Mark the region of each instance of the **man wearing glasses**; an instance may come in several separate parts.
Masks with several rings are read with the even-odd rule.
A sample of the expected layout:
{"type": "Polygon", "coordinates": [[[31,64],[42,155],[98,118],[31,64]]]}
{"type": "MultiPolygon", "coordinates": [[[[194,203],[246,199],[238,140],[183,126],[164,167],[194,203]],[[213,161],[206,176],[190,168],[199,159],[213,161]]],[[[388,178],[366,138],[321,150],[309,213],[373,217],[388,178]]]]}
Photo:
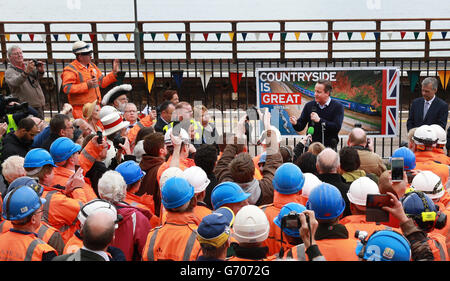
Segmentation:
{"type": "Polygon", "coordinates": [[[96,101],[100,105],[101,99],[100,87],[105,88],[117,80],[117,74],[119,70],[119,62],[116,58],[113,62],[113,71],[104,76],[99,68],[92,62],[92,46],[82,41],[78,41],[73,44],[72,50],[76,57],[77,58],[64,68],[62,75],[62,84],[63,90],[68,96],[68,100],[73,108],[73,112],[72,112],[74,119],[82,118],[82,109],[84,104],[96,101]]]}

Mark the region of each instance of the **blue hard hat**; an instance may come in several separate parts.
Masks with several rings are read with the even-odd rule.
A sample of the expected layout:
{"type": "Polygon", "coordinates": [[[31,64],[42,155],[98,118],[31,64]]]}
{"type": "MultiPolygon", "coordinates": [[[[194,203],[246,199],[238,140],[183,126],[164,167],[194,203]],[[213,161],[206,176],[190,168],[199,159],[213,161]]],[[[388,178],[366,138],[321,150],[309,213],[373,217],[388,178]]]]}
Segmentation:
{"type": "Polygon", "coordinates": [[[272,180],[273,186],[275,190],[282,194],[293,194],[299,192],[303,187],[305,180],[305,178],[300,168],[296,165],[292,163],[285,163],[278,167],[272,180]]]}
{"type": "Polygon", "coordinates": [[[44,188],[43,190],[43,188],[36,180],[32,178],[27,176],[23,176],[16,179],[12,182],[10,184],[8,187],[7,193],[20,186],[27,186],[35,190],[38,195],[38,196],[42,196],[44,188]]]}
{"type": "Polygon", "coordinates": [[[121,174],[125,181],[127,185],[135,183],[145,176],[145,172],[143,172],[139,165],[139,164],[132,160],[127,160],[129,161],[124,162],[117,166],[115,170],[121,174]]]}
{"type": "Polygon", "coordinates": [[[27,186],[20,186],[7,193],[4,199],[3,204],[3,218],[7,220],[14,221],[23,219],[27,217],[32,214],[41,207],[41,205],[45,204],[46,200],[39,197],[35,190],[27,186]]]}
{"type": "Polygon", "coordinates": [[[55,165],[52,157],[48,151],[42,148],[36,148],[31,150],[26,154],[26,155],[24,159],[24,168],[35,168],[42,167],[48,164],[54,166],[52,167],[56,167],[55,165]]]}
{"type": "Polygon", "coordinates": [[[60,137],[57,139],[51,144],[50,149],[50,153],[55,163],[57,163],[62,162],[66,160],[75,153],[81,150],[81,146],[80,145],[75,143],[70,139],[66,137],[60,137]]]}
{"type": "Polygon", "coordinates": [[[404,147],[400,147],[393,152],[392,157],[402,157],[404,160],[404,169],[407,170],[411,170],[415,168],[416,166],[416,158],[414,152],[409,149],[410,148],[404,147]]]}
{"type": "Polygon", "coordinates": [[[410,261],[411,257],[411,252],[410,245],[407,239],[402,235],[394,231],[390,230],[383,230],[375,232],[370,236],[365,244],[358,242],[355,252],[356,254],[365,260],[370,261],[410,261]]]}
{"type": "Polygon", "coordinates": [[[248,198],[252,194],[248,193],[245,193],[241,187],[237,184],[233,182],[225,181],[218,185],[214,188],[211,194],[211,201],[214,209],[218,209],[225,204],[242,202],[248,198]]]}
{"type": "Polygon", "coordinates": [[[324,219],[324,220],[336,218],[342,214],[345,208],[345,202],[339,190],[334,186],[330,184],[326,183],[322,183],[312,190],[308,198],[306,206],[308,210],[313,210],[317,219],[324,219]]]}
{"type": "Polygon", "coordinates": [[[194,195],[194,188],[186,179],[179,177],[172,177],[167,180],[161,189],[161,197],[163,205],[166,209],[170,209],[177,208],[188,202],[194,195]]]}
{"type": "Polygon", "coordinates": [[[432,199],[424,193],[420,191],[415,191],[404,194],[406,195],[400,199],[405,213],[408,217],[412,218],[419,227],[423,230],[427,232],[433,230],[436,222],[436,217],[438,210],[432,199]]]}
{"type": "MultiPolygon", "coordinates": [[[[281,226],[282,218],[292,212],[299,214],[306,210],[305,206],[302,205],[298,203],[292,202],[283,206],[280,211],[277,217],[275,217],[273,221],[277,226],[281,228],[281,226]]],[[[300,237],[299,229],[295,229],[283,227],[285,228],[282,229],[284,233],[292,237],[300,237]]]]}

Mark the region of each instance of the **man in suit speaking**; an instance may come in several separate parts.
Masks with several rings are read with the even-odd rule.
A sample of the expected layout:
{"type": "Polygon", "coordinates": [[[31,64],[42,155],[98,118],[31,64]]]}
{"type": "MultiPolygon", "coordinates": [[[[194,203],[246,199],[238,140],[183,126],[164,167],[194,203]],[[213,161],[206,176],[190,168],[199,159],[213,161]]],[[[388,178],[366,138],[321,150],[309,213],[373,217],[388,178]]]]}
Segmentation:
{"type": "Polygon", "coordinates": [[[338,134],[341,128],[344,116],[344,109],[342,104],[330,98],[332,88],[331,81],[321,79],[317,81],[315,88],[315,100],[306,103],[302,111],[301,115],[297,120],[295,116],[290,116],[290,121],[296,131],[302,131],[308,123],[308,134],[312,134],[312,142],[321,142],[327,147],[336,149],[339,139],[338,134]]]}
{"type": "Polygon", "coordinates": [[[438,80],[432,77],[428,77],[423,80],[421,94],[422,92],[422,97],[414,99],[411,105],[407,122],[407,130],[425,125],[437,124],[446,129],[448,114],[448,104],[443,100],[437,97],[435,94],[438,88],[438,80]]]}

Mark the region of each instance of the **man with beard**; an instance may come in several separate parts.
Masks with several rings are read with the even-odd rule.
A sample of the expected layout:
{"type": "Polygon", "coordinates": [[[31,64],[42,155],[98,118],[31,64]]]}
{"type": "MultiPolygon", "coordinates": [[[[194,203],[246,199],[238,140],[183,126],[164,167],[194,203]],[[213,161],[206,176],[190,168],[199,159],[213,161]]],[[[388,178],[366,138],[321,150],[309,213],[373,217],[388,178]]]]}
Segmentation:
{"type": "Polygon", "coordinates": [[[34,121],[30,118],[23,118],[18,124],[18,128],[16,131],[8,133],[7,135],[3,137],[2,142],[3,142],[1,151],[0,162],[2,162],[10,156],[15,155],[19,156],[24,157],[31,148],[33,142],[34,136],[38,133],[38,129],[34,121]]]}
{"type": "Polygon", "coordinates": [[[125,108],[128,102],[127,94],[132,91],[132,86],[129,84],[121,84],[123,85],[116,86],[106,93],[102,100],[102,105],[110,105],[116,108],[123,115],[125,111],[125,108]]]}

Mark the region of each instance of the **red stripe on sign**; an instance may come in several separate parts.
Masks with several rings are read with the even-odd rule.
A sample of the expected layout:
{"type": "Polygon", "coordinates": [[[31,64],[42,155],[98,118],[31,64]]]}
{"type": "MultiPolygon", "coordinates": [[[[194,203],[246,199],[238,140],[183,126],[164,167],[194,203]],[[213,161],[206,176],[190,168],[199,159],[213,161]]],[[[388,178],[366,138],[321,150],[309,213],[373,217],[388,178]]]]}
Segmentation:
{"type": "Polygon", "coordinates": [[[112,123],[107,125],[103,125],[104,127],[104,129],[108,129],[113,127],[119,124],[123,121],[120,117],[119,119],[112,123]]]}
{"type": "Polygon", "coordinates": [[[290,105],[301,104],[301,93],[262,93],[261,96],[261,104],[266,105],[277,105],[286,104],[290,105]]]}

